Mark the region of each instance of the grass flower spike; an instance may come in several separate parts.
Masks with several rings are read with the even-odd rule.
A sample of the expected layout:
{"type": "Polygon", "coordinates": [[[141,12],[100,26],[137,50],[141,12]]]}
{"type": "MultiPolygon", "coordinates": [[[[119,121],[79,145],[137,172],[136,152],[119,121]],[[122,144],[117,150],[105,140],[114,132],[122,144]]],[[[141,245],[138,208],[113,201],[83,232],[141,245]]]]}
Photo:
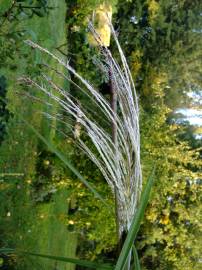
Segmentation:
{"type": "Polygon", "coordinates": [[[115,40],[120,57],[120,63],[114,59],[109,49],[102,44],[101,40],[91,25],[90,27],[92,32],[99,45],[100,54],[102,55],[104,71],[108,75],[116,95],[116,105],[117,110],[114,111],[109,101],[98,91],[70,65],[46,49],[31,41],[26,41],[30,46],[39,50],[47,54],[67,69],[69,73],[82,83],[83,87],[78,86],[80,91],[84,92],[96,108],[96,112],[100,112],[106,123],[112,123],[114,128],[115,135],[112,139],[112,132],[110,128],[107,129],[95,120],[96,118],[93,112],[89,111],[81,101],[77,101],[69,92],[56,85],[52,80],[45,75],[42,76],[46,83],[42,83],[36,82],[28,78],[22,79],[38,88],[59,104],[62,109],[79,123],[90,139],[97,151],[91,149],[82,138],[78,137],[77,142],[79,146],[97,166],[105,178],[113,193],[116,193],[118,212],[119,232],[121,236],[123,231],[128,231],[130,227],[132,219],[137,209],[139,199],[142,187],[142,179],[140,159],[140,143],[139,116],[138,99],[132,77],[125,57],[115,33],[111,24],[112,35],[115,40]],[[48,83],[50,87],[46,87],[48,83]],[[50,90],[51,87],[54,91],[50,90]]]}

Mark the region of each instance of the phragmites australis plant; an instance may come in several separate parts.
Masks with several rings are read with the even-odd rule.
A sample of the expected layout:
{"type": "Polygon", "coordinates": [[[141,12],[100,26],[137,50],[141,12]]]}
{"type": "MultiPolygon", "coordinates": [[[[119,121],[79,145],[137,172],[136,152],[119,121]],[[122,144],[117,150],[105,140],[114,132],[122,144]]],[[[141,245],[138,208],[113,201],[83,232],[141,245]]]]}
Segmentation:
{"type": "MultiPolygon", "coordinates": [[[[80,124],[85,132],[92,142],[93,148],[88,145],[79,135],[76,141],[77,145],[81,148],[96,165],[99,169],[110,187],[115,197],[117,211],[116,212],[118,223],[119,238],[125,230],[126,233],[129,230],[132,220],[137,209],[142,187],[142,179],[140,159],[140,139],[138,99],[133,80],[125,57],[118,40],[113,26],[110,23],[111,32],[117,46],[120,58],[118,62],[115,60],[110,51],[104,44],[92,25],[89,26],[92,33],[97,43],[102,62],[98,61],[96,62],[102,70],[105,76],[107,76],[113,90],[115,99],[112,103],[98,91],[69,64],[59,57],[46,49],[29,40],[25,42],[32,47],[48,55],[61,65],[81,83],[83,87],[75,83],[80,91],[85,94],[96,109],[91,111],[81,100],[77,100],[70,92],[57,85],[51,78],[44,74],[40,80],[36,81],[26,77],[22,78],[23,81],[39,89],[60,105],[61,109],[71,116],[75,121],[80,124]],[[103,120],[99,122],[95,115],[100,112],[103,120]],[[106,128],[102,123],[109,123],[111,128],[106,128]]],[[[63,74],[66,79],[71,81],[70,77],[63,74]]],[[[73,133],[74,127],[69,124],[73,133]]],[[[51,117],[60,118],[56,115],[51,117]]]]}

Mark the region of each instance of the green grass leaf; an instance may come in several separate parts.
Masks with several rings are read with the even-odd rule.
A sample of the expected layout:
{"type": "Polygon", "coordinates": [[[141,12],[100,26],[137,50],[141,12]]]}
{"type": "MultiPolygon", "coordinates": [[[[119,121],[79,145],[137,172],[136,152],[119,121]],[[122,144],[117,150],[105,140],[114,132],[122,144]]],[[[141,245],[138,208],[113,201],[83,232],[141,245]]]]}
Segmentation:
{"type": "Polygon", "coordinates": [[[8,248],[0,248],[0,254],[7,254],[14,253],[14,249],[8,248]]]}
{"type": "Polygon", "coordinates": [[[35,253],[23,251],[16,251],[13,249],[6,248],[2,248],[1,250],[0,248],[0,253],[7,254],[11,254],[13,253],[39,257],[53,260],[76,264],[77,265],[88,268],[103,270],[112,270],[115,268],[111,265],[105,264],[101,264],[89,261],[72,258],[56,256],[47,255],[35,253]]]}
{"type": "Polygon", "coordinates": [[[151,174],[148,179],[145,187],[140,200],[139,206],[133,218],[130,229],[128,233],[122,249],[120,254],[116,265],[115,270],[123,270],[130,252],[139,229],[142,220],[144,215],[145,210],[149,200],[149,197],[150,193],[153,183],[155,171],[155,165],[154,167],[151,174]]]}
{"type": "Polygon", "coordinates": [[[134,263],[134,269],[137,270],[141,270],[140,264],[137,251],[135,245],[133,245],[132,249],[133,253],[134,263]]]}
{"type": "Polygon", "coordinates": [[[75,264],[81,266],[95,269],[106,270],[110,270],[114,269],[114,267],[106,264],[102,264],[96,263],[90,261],[75,259],[76,258],[71,258],[55,256],[40,254],[28,252],[23,252],[23,254],[27,255],[40,257],[49,259],[53,260],[66,262],[75,264]]]}
{"type": "Polygon", "coordinates": [[[36,135],[49,149],[52,152],[71,170],[86,187],[99,199],[108,207],[108,205],[105,201],[104,199],[89,182],[85,180],[85,179],[79,172],[70,162],[52,143],[38,132],[36,128],[20,116],[21,120],[25,122],[26,124],[36,135]]]}

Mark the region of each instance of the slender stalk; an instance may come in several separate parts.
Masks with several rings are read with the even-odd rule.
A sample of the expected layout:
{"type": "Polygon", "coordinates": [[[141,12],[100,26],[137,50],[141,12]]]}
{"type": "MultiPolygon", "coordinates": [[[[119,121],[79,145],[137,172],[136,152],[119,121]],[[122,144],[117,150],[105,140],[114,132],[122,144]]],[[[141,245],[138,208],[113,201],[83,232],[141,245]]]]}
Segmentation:
{"type": "MultiPolygon", "coordinates": [[[[121,235],[119,223],[120,222],[119,211],[118,192],[116,185],[115,187],[114,185],[115,203],[115,209],[116,227],[118,243],[118,255],[121,249],[120,241],[121,239],[121,235]]],[[[112,71],[113,70],[109,69],[109,75],[110,93],[110,103],[113,114],[114,112],[114,116],[117,114],[117,96],[115,88],[115,86],[112,81],[112,71]]],[[[112,121],[112,140],[115,145],[115,154],[116,156],[117,146],[117,128],[116,119],[115,116],[112,121]]]]}

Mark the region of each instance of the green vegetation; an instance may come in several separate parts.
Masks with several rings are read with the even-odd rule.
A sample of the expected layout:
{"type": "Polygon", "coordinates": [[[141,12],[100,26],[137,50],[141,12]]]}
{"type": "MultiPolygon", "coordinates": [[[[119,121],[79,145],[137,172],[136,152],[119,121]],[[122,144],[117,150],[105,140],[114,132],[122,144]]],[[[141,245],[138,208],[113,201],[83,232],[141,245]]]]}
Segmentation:
{"type": "MultiPolygon", "coordinates": [[[[47,156],[41,157],[45,149],[36,136],[24,122],[17,116],[19,115],[34,126],[48,138],[54,137],[55,129],[53,122],[50,126],[37,111],[41,111],[47,110],[46,106],[34,103],[26,98],[27,89],[21,86],[17,83],[17,79],[21,76],[28,74],[31,76],[37,76],[40,72],[39,63],[40,65],[42,60],[39,53],[32,53],[30,49],[24,44],[23,40],[27,38],[31,38],[47,47],[51,50],[56,50],[56,47],[65,42],[65,1],[60,1],[57,8],[47,13],[42,17],[37,15],[33,16],[28,16],[23,20],[24,13],[13,9],[13,13],[20,17],[20,21],[9,19],[5,21],[1,34],[3,44],[2,50],[8,45],[9,54],[3,51],[0,56],[5,58],[1,63],[5,63],[1,67],[1,74],[6,79],[7,85],[7,106],[11,115],[4,136],[5,139],[1,142],[0,161],[1,197],[1,213],[2,221],[0,225],[2,246],[10,246],[26,250],[30,250],[40,252],[48,252],[58,255],[69,256],[73,257],[75,253],[77,239],[76,235],[67,231],[66,225],[61,219],[68,211],[68,202],[69,192],[63,192],[64,188],[55,188],[53,184],[46,185],[48,170],[53,170],[47,156]],[[11,37],[5,42],[3,34],[8,29],[12,29],[12,31],[18,31],[22,34],[15,41],[15,47],[10,47],[10,39],[13,38],[13,32],[10,33],[11,37]],[[47,204],[47,200],[51,195],[51,201],[47,204]],[[61,32],[56,30],[61,28],[61,32]]],[[[17,269],[34,269],[56,267],[57,263],[40,260],[30,260],[30,258],[25,261],[20,259],[17,264],[17,269]]],[[[75,269],[63,263],[57,265],[62,269],[75,269]]],[[[57,109],[57,103],[51,112],[54,114],[57,109]]],[[[48,65],[52,65],[50,61],[43,59],[48,65]]],[[[49,5],[55,5],[54,1],[49,1],[49,5]]],[[[55,177],[60,178],[59,171],[55,177]]]]}
{"type": "Polygon", "coordinates": [[[124,1],[119,1],[120,7],[120,16],[124,18],[120,22],[120,33],[119,37],[129,60],[141,101],[142,108],[141,121],[143,175],[147,175],[153,161],[156,159],[158,184],[154,186],[151,202],[147,210],[137,246],[143,269],[200,269],[199,261],[200,225],[199,211],[201,211],[200,198],[201,190],[200,161],[201,150],[200,146],[193,148],[189,141],[183,140],[179,136],[184,128],[167,120],[172,117],[172,109],[187,103],[186,93],[190,90],[189,85],[193,91],[200,87],[200,80],[195,72],[200,65],[201,49],[201,37],[192,29],[200,29],[202,21],[200,13],[201,3],[193,0],[190,6],[188,1],[173,1],[169,3],[165,1],[152,1],[139,1],[126,5],[124,1]],[[191,64],[188,64],[188,59],[192,59],[191,64]],[[125,18],[132,18],[131,21],[125,18]],[[200,57],[195,57],[196,53],[200,57]]]}
{"type": "MultiPolygon", "coordinates": [[[[113,6],[113,23],[131,70],[139,98],[140,111],[141,157],[144,190],[154,163],[156,166],[155,179],[147,209],[142,220],[134,219],[133,225],[138,221],[138,226],[132,226],[119,257],[117,253],[117,244],[114,197],[99,170],[84,154],[80,149],[75,147],[75,139],[69,127],[63,123],[68,122],[75,130],[76,122],[61,110],[57,102],[51,102],[51,98],[32,87],[23,84],[18,79],[27,76],[40,82],[42,74],[46,73],[55,84],[59,85],[86,106],[88,112],[96,109],[76,86],[65,79],[59,73],[70,76],[56,61],[37,50],[32,49],[23,42],[28,39],[39,44],[60,57],[72,66],[98,89],[109,101],[110,95],[108,80],[93,63],[104,59],[98,53],[98,49],[90,46],[87,41],[86,34],[87,20],[101,0],[84,1],[80,0],[47,1],[37,0],[12,1],[4,0],[0,2],[0,236],[0,269],[15,269],[24,270],[53,269],[68,270],[75,269],[75,265],[67,263],[69,258],[80,259],[81,264],[78,269],[82,269],[82,262],[95,267],[99,265],[111,269],[111,265],[116,265],[116,269],[123,269],[132,246],[132,263],[135,269],[201,270],[200,244],[201,240],[201,152],[201,141],[195,139],[194,132],[201,134],[200,127],[190,126],[187,122],[183,126],[174,121],[174,109],[191,105],[187,92],[193,91],[201,92],[201,53],[202,5],[200,0],[167,1],[165,0],[109,1],[113,6]],[[59,121],[55,117],[47,118],[41,112],[60,117],[59,121]],[[2,252],[7,248],[13,248],[16,252],[2,252]],[[23,255],[20,251],[31,252],[33,256],[23,255]],[[42,258],[44,254],[50,258],[42,258]]],[[[115,56],[120,61],[114,40],[109,48],[115,56]]],[[[81,127],[80,136],[88,145],[92,146],[81,127]]],[[[105,125],[102,114],[97,113],[96,118],[101,126],[105,125]]],[[[80,86],[82,85],[72,74],[70,78],[80,86]]],[[[108,122],[105,128],[110,130],[108,122]]]]}

